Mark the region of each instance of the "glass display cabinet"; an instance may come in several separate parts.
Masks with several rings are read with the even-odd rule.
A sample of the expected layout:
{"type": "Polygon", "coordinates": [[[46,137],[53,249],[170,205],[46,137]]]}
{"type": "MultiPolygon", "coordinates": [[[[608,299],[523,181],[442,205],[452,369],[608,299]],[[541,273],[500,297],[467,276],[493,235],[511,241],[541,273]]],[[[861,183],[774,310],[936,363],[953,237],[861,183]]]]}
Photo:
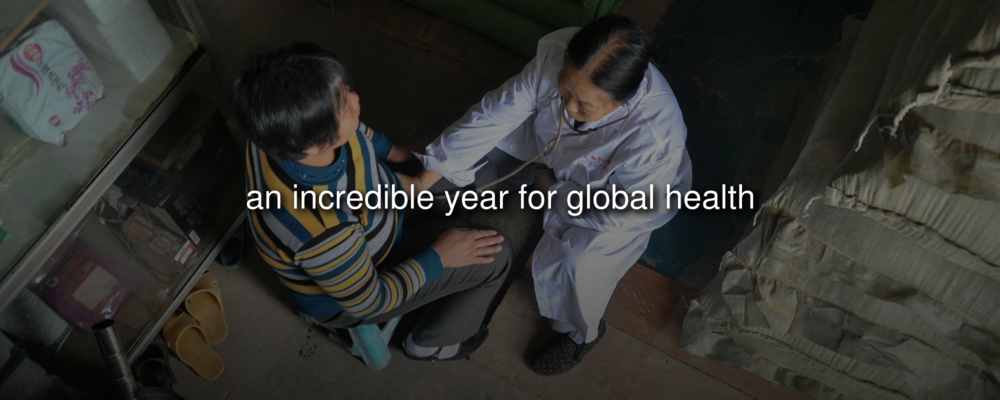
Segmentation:
{"type": "Polygon", "coordinates": [[[86,375],[80,368],[104,368],[89,326],[103,319],[114,319],[130,362],[158,335],[162,325],[218,253],[222,243],[242,222],[244,180],[242,162],[244,145],[226,103],[225,89],[214,72],[208,50],[213,48],[192,0],[0,0],[0,133],[0,311],[0,330],[20,341],[44,343],[44,351],[31,357],[51,371],[86,375]]]}

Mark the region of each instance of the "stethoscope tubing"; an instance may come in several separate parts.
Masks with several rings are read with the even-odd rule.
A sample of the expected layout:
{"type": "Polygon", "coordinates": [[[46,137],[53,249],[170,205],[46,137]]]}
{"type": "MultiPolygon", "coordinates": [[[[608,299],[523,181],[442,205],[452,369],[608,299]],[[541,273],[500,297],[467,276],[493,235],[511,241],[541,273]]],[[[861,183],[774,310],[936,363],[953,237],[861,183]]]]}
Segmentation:
{"type": "MultiPolygon", "coordinates": [[[[557,148],[563,136],[563,132],[565,108],[565,102],[560,107],[560,115],[558,128],[556,137],[548,142],[544,148],[533,157],[523,163],[511,172],[499,178],[480,187],[476,188],[476,193],[481,193],[485,190],[494,186],[514,176],[541,157],[550,155],[557,148]]],[[[626,101],[627,115],[623,117],[597,128],[588,129],[587,131],[576,131],[577,133],[566,135],[566,137],[577,137],[589,135],[599,129],[624,120],[631,115],[631,107],[626,101]]],[[[447,199],[446,193],[434,196],[434,199],[447,199]]]]}

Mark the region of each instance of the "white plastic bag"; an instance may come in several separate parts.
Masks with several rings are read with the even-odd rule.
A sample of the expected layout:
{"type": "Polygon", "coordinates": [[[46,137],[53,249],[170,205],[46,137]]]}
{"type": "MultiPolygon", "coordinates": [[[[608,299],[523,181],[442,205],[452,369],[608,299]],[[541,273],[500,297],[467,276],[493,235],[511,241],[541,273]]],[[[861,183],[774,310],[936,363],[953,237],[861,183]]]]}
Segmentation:
{"type": "Polygon", "coordinates": [[[103,97],[103,84],[82,52],[65,29],[56,20],[49,20],[32,29],[21,36],[20,43],[0,59],[0,106],[22,131],[33,138],[57,145],[65,144],[65,133],[78,123],[97,100],[103,97]]]}

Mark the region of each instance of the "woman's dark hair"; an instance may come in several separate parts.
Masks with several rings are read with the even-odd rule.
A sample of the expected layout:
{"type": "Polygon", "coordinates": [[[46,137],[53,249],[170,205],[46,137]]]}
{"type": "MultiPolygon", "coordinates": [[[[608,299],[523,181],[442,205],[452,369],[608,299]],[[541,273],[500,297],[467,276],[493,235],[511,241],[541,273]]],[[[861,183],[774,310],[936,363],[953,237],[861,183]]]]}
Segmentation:
{"type": "Polygon", "coordinates": [[[232,85],[230,96],[237,118],[247,132],[250,140],[267,154],[280,160],[297,160],[304,157],[303,151],[313,146],[332,143],[337,140],[339,110],[344,103],[341,93],[342,85],[351,85],[346,68],[332,51],[326,50],[314,43],[298,43],[271,53],[251,58],[244,62],[241,72],[232,85]]]}
{"type": "Polygon", "coordinates": [[[573,36],[566,49],[566,60],[578,71],[601,89],[610,94],[617,102],[625,102],[633,96],[641,83],[648,65],[652,57],[652,44],[650,38],[635,22],[624,16],[613,14],[596,19],[585,26],[573,36]]]}

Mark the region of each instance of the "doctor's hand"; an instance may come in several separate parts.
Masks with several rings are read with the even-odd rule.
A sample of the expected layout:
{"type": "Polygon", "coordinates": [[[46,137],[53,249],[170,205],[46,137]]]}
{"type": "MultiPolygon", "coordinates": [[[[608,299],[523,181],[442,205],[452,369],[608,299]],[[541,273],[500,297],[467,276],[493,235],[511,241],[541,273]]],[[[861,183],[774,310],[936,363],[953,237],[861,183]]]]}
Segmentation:
{"type": "Polygon", "coordinates": [[[550,188],[557,183],[553,170],[546,168],[540,168],[535,171],[534,180],[536,187],[542,191],[549,191],[550,188]]]}
{"type": "Polygon", "coordinates": [[[504,237],[492,230],[481,230],[465,228],[451,228],[439,237],[431,247],[436,251],[441,259],[444,268],[457,268],[475,264],[483,264],[493,262],[494,258],[490,256],[501,251],[504,237]]]}

